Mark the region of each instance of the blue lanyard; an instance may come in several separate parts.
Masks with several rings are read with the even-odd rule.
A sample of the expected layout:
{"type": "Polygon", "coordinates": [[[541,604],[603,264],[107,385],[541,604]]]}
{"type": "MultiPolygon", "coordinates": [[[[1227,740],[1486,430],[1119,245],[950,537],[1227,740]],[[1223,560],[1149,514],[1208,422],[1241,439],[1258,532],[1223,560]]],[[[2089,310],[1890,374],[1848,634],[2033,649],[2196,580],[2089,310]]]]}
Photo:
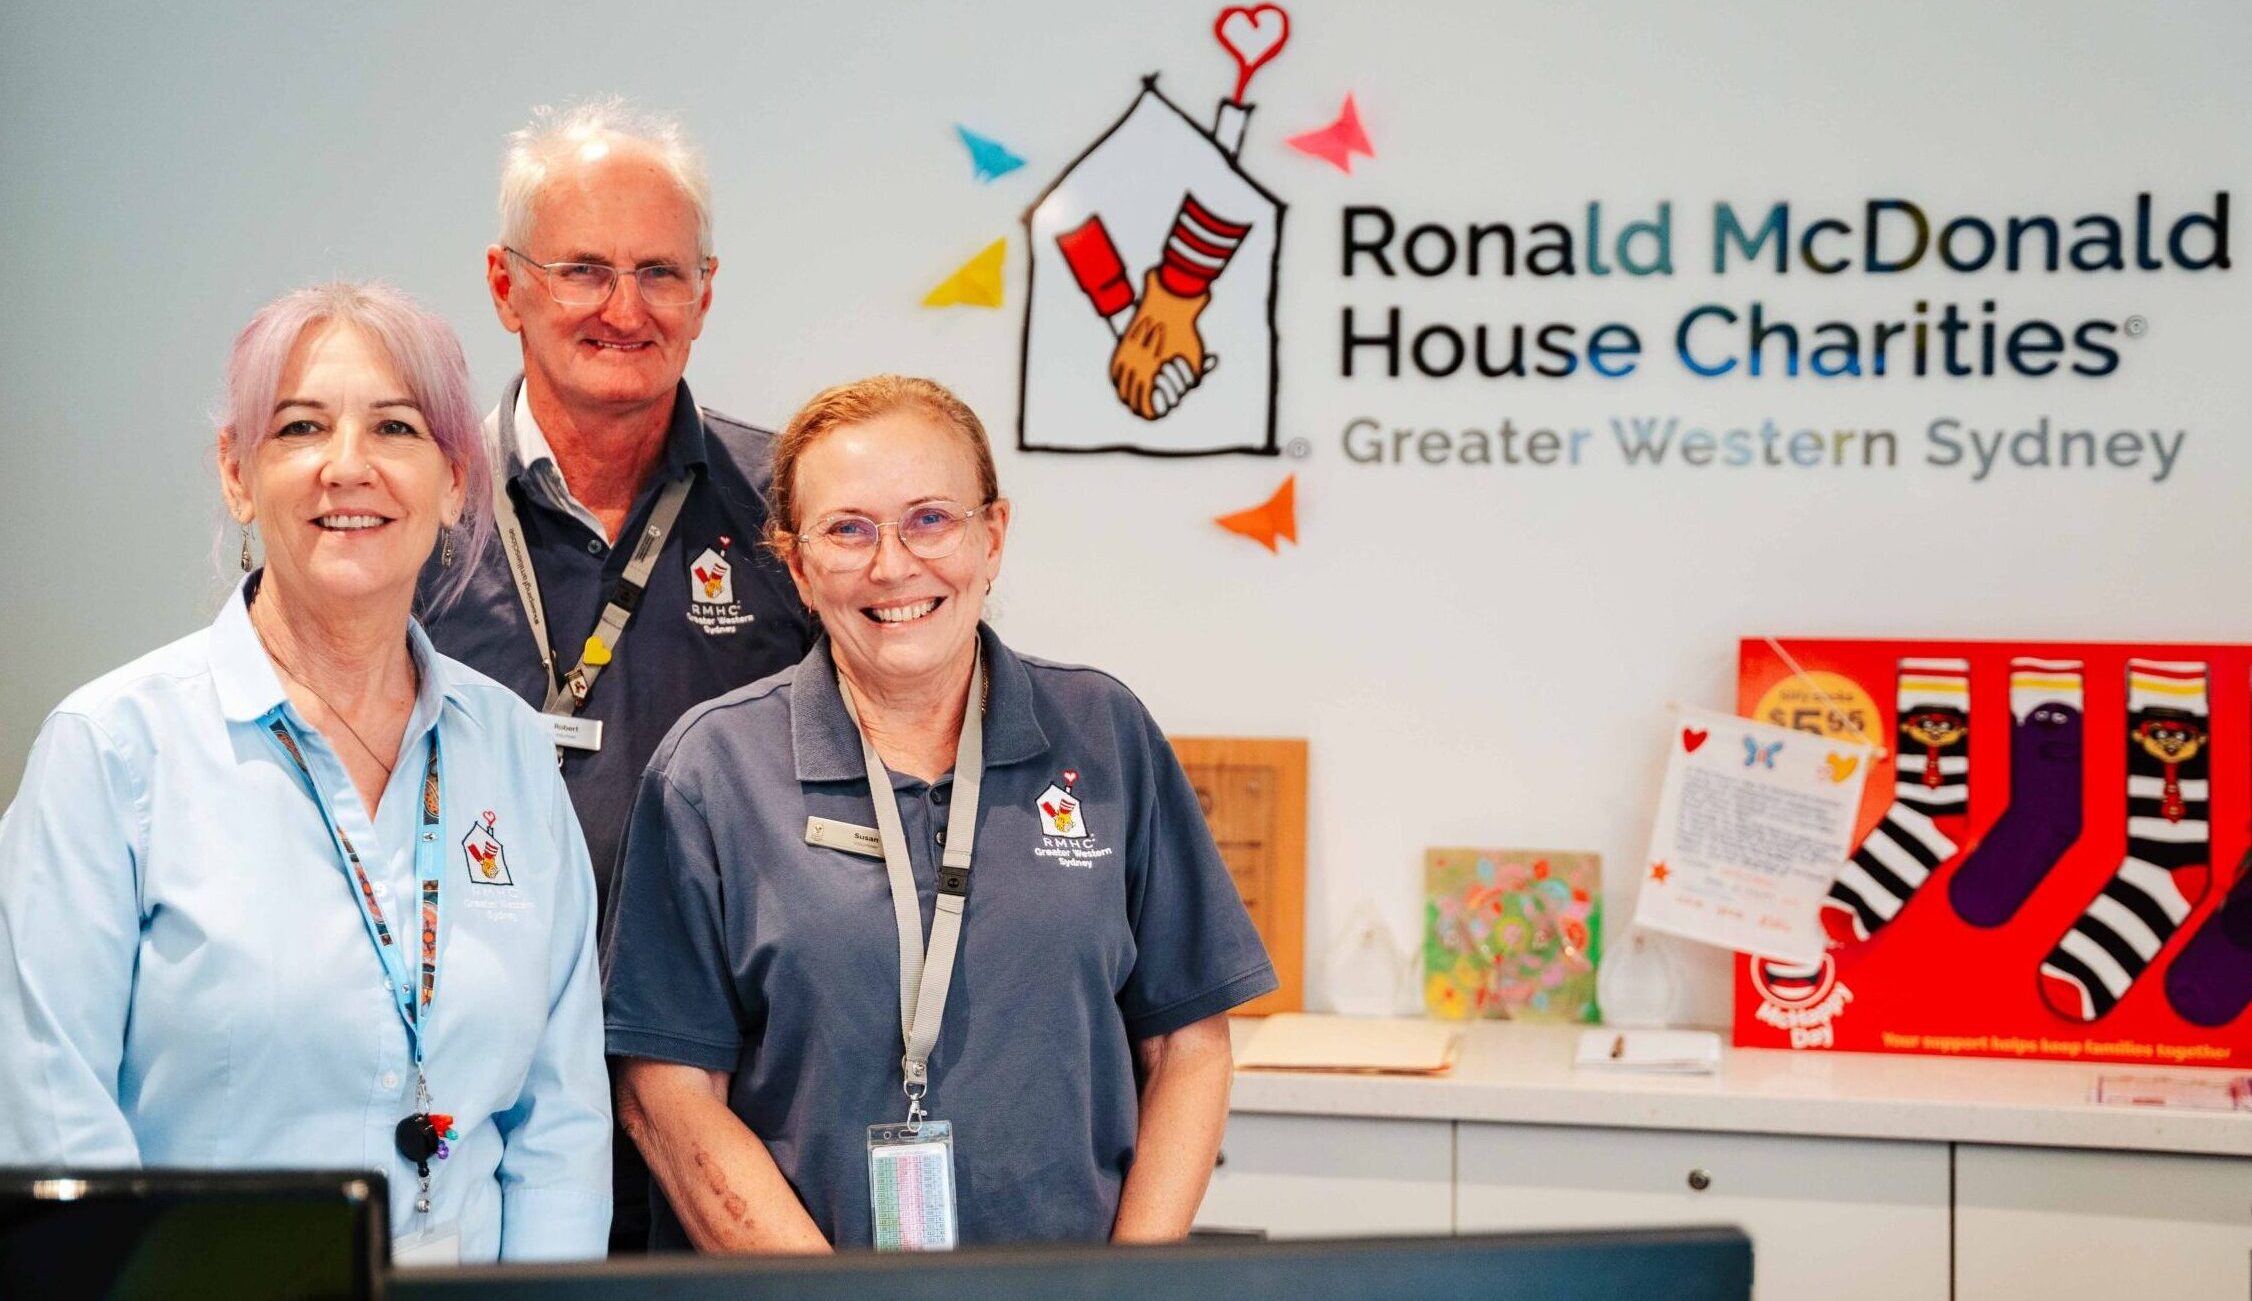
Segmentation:
{"type": "Polygon", "coordinates": [[[367,933],[386,974],[396,1009],[405,1028],[418,1077],[424,1064],[427,1028],[436,992],[442,895],[442,853],[438,841],[442,818],[442,785],[439,728],[435,723],[430,729],[421,795],[420,821],[414,851],[419,913],[420,973],[410,970],[404,948],[376,898],[371,881],[358,854],[319,788],[281,705],[260,720],[264,729],[295,767],[322,818],[351,882],[367,933]]]}

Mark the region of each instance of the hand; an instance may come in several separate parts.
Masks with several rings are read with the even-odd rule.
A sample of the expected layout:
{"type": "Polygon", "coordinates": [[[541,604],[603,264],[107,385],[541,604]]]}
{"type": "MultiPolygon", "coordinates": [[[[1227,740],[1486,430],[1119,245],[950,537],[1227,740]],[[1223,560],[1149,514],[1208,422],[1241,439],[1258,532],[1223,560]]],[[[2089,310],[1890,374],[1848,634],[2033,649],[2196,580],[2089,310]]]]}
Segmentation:
{"type": "Polygon", "coordinates": [[[1207,356],[1195,323],[1210,299],[1209,292],[1183,299],[1165,288],[1155,268],[1145,274],[1144,288],[1134,316],[1121,335],[1111,359],[1110,378],[1122,402],[1144,419],[1157,420],[1179,403],[1217,361],[1207,356]]]}

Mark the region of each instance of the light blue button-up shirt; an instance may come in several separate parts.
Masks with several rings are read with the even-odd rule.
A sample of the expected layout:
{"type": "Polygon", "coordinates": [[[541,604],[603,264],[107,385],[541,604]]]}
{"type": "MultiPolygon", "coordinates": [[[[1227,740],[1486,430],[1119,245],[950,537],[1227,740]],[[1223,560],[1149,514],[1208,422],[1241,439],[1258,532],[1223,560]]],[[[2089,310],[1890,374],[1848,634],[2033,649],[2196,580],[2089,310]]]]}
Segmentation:
{"type": "Polygon", "coordinates": [[[464,1261],[601,1256],[610,1214],[610,1105],[604,1066],[591,865],[543,724],[512,692],[433,650],[418,625],[407,630],[421,683],[394,774],[372,819],[334,751],[292,706],[249,621],[244,582],[210,626],[75,691],[43,723],[14,803],[0,820],[0,1165],[368,1168],[388,1176],[395,1237],[458,1225],[464,1261]],[[454,1115],[459,1138],[433,1167],[432,1212],[416,1213],[417,1173],[395,1150],[395,1125],[415,1108],[413,1054],[348,874],[300,775],[263,726],[278,714],[290,722],[325,800],[358,852],[410,971],[420,965],[413,850],[429,728],[440,729],[443,764],[443,917],[436,996],[424,1027],[431,1110],[454,1115]]]}

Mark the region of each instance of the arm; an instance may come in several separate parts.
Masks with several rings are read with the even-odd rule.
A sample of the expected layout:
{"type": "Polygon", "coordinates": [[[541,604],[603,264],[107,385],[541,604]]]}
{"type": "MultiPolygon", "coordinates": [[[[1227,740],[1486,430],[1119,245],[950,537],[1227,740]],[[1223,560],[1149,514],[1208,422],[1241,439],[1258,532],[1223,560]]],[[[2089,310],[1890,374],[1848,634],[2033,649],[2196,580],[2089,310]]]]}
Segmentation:
{"type": "Polygon", "coordinates": [[[619,1115],[696,1248],[705,1252],[827,1253],[832,1250],[764,1146],[726,1104],[730,1075],[687,1065],[631,1057],[620,1062],[619,1115]]]}
{"type": "Polygon", "coordinates": [[[0,819],[0,1039],[8,1065],[0,1071],[0,1165],[139,1166],[138,1143],[117,1097],[140,933],[137,845],[146,838],[145,778],[90,718],[59,712],[49,718],[33,745],[16,801],[0,819]]]}
{"type": "MultiPolygon", "coordinates": [[[[611,1125],[608,1082],[602,1049],[601,991],[595,949],[594,885],[588,852],[559,774],[546,764],[551,782],[550,835],[563,856],[554,903],[559,915],[552,954],[544,955],[550,1001],[545,1026],[515,1105],[495,1119],[504,1143],[497,1174],[502,1196],[501,1260],[599,1259],[605,1255],[611,1211],[611,1125]]],[[[531,762],[543,762],[545,754],[535,750],[531,762]]]]}
{"type": "Polygon", "coordinates": [[[1134,1044],[1140,1087],[1140,1122],[1134,1157],[1124,1185],[1112,1239],[1118,1243],[1178,1241],[1187,1234],[1207,1187],[1224,1132],[1232,1073],[1232,1049],[1227,1017],[1224,1012],[1134,1044]]]}

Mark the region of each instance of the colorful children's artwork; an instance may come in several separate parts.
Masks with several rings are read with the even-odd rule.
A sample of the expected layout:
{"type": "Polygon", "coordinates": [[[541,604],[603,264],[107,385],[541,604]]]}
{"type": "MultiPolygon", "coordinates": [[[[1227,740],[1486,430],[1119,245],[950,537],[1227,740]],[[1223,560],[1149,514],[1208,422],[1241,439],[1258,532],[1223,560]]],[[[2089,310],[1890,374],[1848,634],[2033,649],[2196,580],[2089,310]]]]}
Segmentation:
{"type": "Polygon", "coordinates": [[[2233,646],[1745,639],[1740,648],[1739,713],[1829,741],[1865,735],[1889,747],[1873,760],[1853,839],[1821,904],[1827,950],[1809,962],[1745,959],[1737,969],[1735,1043],[1746,1046],[2054,1058],[2163,1068],[2252,1064],[2252,842],[2247,832],[2252,784],[2252,648],[2233,646]]]}
{"type": "Polygon", "coordinates": [[[1425,1006],[1431,1015],[1449,1019],[1491,1018],[1590,1023],[1598,1020],[1596,979],[1601,927],[1600,857],[1592,852],[1435,848],[1426,851],[1425,1006]]]}

